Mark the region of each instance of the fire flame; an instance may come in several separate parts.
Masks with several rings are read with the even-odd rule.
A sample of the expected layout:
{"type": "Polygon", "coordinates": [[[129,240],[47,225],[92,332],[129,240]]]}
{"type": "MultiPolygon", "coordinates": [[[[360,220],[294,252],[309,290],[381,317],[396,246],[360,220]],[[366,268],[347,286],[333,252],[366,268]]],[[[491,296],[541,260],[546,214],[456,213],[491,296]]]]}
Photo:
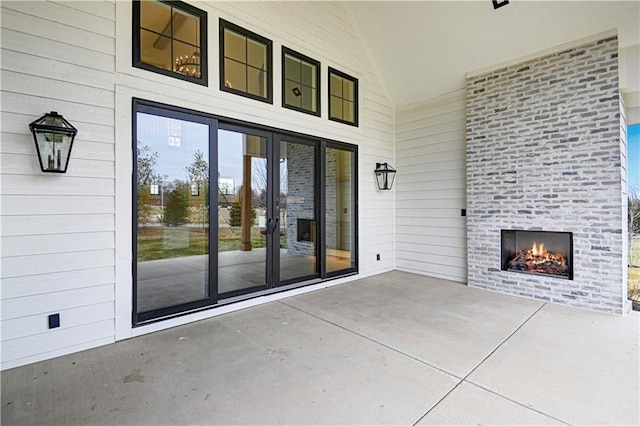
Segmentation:
{"type": "Polygon", "coordinates": [[[534,242],[532,250],[532,254],[535,256],[541,256],[545,255],[546,251],[544,245],[544,243],[540,243],[539,247],[536,242],[534,242]]]}
{"type": "Polygon", "coordinates": [[[509,261],[508,268],[512,270],[523,271],[533,273],[540,273],[554,275],[568,276],[568,262],[566,256],[561,252],[549,252],[544,243],[539,243],[534,240],[532,248],[519,250],[509,261]]]}
{"type": "Polygon", "coordinates": [[[529,255],[534,257],[533,262],[535,264],[542,263],[546,261],[552,261],[552,260],[561,262],[562,266],[566,268],[566,258],[563,253],[553,253],[548,251],[545,247],[544,243],[538,243],[534,241],[532,249],[527,251],[529,255]]]}

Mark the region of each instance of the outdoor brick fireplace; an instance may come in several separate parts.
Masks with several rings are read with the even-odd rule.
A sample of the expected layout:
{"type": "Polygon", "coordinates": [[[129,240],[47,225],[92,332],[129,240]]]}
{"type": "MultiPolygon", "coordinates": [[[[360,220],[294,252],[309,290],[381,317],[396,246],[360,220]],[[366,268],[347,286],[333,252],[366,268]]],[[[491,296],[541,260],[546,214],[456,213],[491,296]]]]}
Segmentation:
{"type": "Polygon", "coordinates": [[[476,76],[468,76],[467,83],[467,237],[468,285],[546,301],[621,314],[626,306],[626,141],[620,130],[625,126],[618,86],[617,37],[611,36],[559,52],[476,76]],[[544,244],[547,254],[540,253],[540,243],[544,244]]]}

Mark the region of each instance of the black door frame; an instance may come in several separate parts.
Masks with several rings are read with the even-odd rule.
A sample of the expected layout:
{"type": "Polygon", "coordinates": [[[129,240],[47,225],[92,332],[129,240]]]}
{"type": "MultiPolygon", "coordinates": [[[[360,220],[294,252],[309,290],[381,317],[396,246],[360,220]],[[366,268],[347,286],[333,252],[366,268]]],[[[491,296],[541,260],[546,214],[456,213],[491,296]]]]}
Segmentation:
{"type": "MultiPolygon", "coordinates": [[[[211,183],[211,176],[217,176],[218,166],[218,159],[217,150],[211,149],[218,146],[217,136],[218,120],[210,115],[188,111],[180,108],[168,106],[132,98],[132,146],[133,150],[132,167],[132,257],[133,290],[132,321],[133,326],[156,321],[185,312],[189,312],[213,305],[217,303],[218,261],[217,256],[211,256],[211,247],[213,247],[213,235],[218,236],[217,209],[214,221],[213,210],[209,207],[209,228],[208,239],[209,251],[208,256],[209,260],[208,277],[205,290],[206,297],[196,301],[171,306],[138,313],[137,308],[137,197],[137,130],[137,117],[138,113],[153,115],[173,119],[203,124],[209,127],[209,179],[211,183]]],[[[209,189],[207,202],[211,207],[211,189],[209,189]]]]}
{"type": "MultiPolygon", "coordinates": [[[[253,286],[218,294],[218,299],[225,299],[252,293],[262,290],[272,289],[275,285],[273,277],[274,261],[274,253],[272,248],[274,244],[274,234],[273,230],[278,223],[274,224],[275,218],[278,218],[274,214],[275,207],[273,197],[273,174],[274,163],[273,159],[274,143],[274,137],[273,132],[267,131],[256,127],[227,122],[218,121],[218,126],[216,133],[222,130],[240,134],[260,137],[266,139],[267,173],[267,231],[266,233],[267,245],[265,279],[264,285],[253,286]]],[[[217,238],[214,244],[216,257],[218,253],[218,245],[217,238]]],[[[215,210],[218,211],[218,201],[216,197],[215,202],[215,210]]],[[[218,152],[219,146],[214,149],[218,152]]]]}
{"type": "MultiPolygon", "coordinates": [[[[351,156],[351,168],[353,177],[351,180],[351,190],[353,195],[351,199],[351,207],[353,224],[352,225],[354,234],[353,239],[353,249],[350,254],[353,258],[353,267],[345,269],[326,272],[326,250],[322,253],[324,258],[322,262],[323,268],[321,277],[327,279],[343,276],[350,273],[357,273],[358,269],[359,244],[358,225],[358,181],[357,177],[358,175],[357,146],[345,144],[340,142],[330,141],[323,141],[321,150],[322,162],[323,168],[326,163],[326,153],[327,149],[332,149],[350,152],[354,155],[351,156]]],[[[322,247],[326,248],[326,195],[325,191],[326,185],[326,172],[321,175],[323,180],[321,186],[322,194],[321,198],[323,203],[321,213],[323,224],[323,236],[322,247]]],[[[339,212],[336,213],[339,218],[339,212]]]]}
{"type": "Polygon", "coordinates": [[[201,300],[145,312],[137,313],[137,191],[136,144],[132,143],[133,154],[132,177],[132,252],[133,292],[132,325],[136,327],[256,297],[304,286],[318,282],[357,274],[359,253],[358,240],[358,146],[315,136],[280,129],[138,98],[132,98],[132,142],[137,140],[137,113],[144,113],[209,125],[209,171],[210,186],[208,199],[209,207],[209,270],[207,287],[208,291],[207,298],[201,300]],[[265,273],[266,285],[244,289],[232,294],[227,291],[222,299],[218,293],[218,262],[217,249],[218,243],[217,190],[213,199],[213,181],[217,186],[218,172],[218,130],[225,130],[263,137],[267,138],[267,189],[267,220],[276,221],[274,231],[267,233],[267,264],[265,273]],[[280,144],[282,140],[315,146],[316,183],[315,210],[317,229],[316,254],[317,274],[295,278],[284,282],[279,281],[280,208],[279,203],[279,160],[280,144]],[[354,260],[351,267],[326,273],[326,220],[325,216],[326,202],[326,148],[348,151],[352,153],[352,215],[354,234],[352,255],[354,260]]]}
{"type": "MultiPolygon", "coordinates": [[[[320,148],[321,144],[317,138],[294,135],[290,135],[280,132],[274,132],[274,138],[275,158],[280,159],[280,147],[282,142],[289,142],[314,147],[314,213],[316,224],[316,242],[315,246],[316,260],[316,273],[298,277],[282,281],[280,279],[280,249],[279,244],[281,224],[276,227],[278,232],[276,243],[278,249],[274,251],[278,258],[274,265],[275,269],[275,277],[279,286],[286,286],[298,282],[311,280],[322,277],[322,264],[321,260],[323,246],[320,242],[320,236],[323,232],[320,222],[321,218],[320,201],[322,197],[323,187],[321,183],[320,177],[324,172],[323,164],[320,161],[320,148]]],[[[278,163],[278,168],[274,170],[274,179],[278,192],[277,197],[279,201],[280,179],[279,160],[278,163]]],[[[279,218],[280,215],[280,206],[278,201],[276,213],[279,218]]]]}

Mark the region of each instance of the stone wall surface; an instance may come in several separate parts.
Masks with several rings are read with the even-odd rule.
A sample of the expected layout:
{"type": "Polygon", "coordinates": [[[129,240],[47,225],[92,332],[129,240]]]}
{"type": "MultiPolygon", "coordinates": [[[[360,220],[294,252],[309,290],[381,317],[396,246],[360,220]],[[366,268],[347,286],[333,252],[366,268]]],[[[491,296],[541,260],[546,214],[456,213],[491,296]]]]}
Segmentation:
{"type": "Polygon", "coordinates": [[[622,177],[626,168],[626,154],[621,148],[617,45],[617,38],[612,37],[467,79],[467,204],[468,284],[472,286],[547,301],[620,314],[625,304],[623,281],[625,261],[624,241],[626,234],[623,192],[625,183],[622,177]],[[570,280],[504,271],[500,270],[500,229],[542,230],[573,233],[574,279],[570,280]]]}
{"type": "Polygon", "coordinates": [[[334,249],[338,248],[338,236],[337,232],[338,222],[338,211],[337,211],[339,191],[338,190],[338,171],[337,167],[338,157],[338,152],[336,149],[326,148],[325,165],[326,169],[325,190],[325,246],[329,249],[334,249]]]}
{"type": "Polygon", "coordinates": [[[287,199],[287,216],[286,220],[287,238],[287,247],[289,252],[302,256],[315,256],[315,242],[297,240],[297,219],[303,219],[316,220],[315,213],[315,148],[312,146],[286,142],[287,164],[287,171],[286,175],[287,183],[286,189],[287,199]]]}

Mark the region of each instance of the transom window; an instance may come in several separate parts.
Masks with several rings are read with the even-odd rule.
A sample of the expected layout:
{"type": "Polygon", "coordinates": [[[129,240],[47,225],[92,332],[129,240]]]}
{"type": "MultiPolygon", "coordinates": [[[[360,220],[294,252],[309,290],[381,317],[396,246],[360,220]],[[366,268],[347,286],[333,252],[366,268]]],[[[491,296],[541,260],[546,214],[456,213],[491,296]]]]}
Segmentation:
{"type": "Polygon", "coordinates": [[[320,110],[319,84],[320,78],[320,62],[312,59],[283,46],[282,51],[282,55],[283,81],[282,85],[283,91],[283,107],[320,116],[320,110]]]}
{"type": "Polygon", "coordinates": [[[194,82],[203,85],[207,85],[207,50],[206,46],[207,14],[203,11],[180,1],[143,0],[133,2],[133,66],[155,72],[194,82]]]}
{"type": "Polygon", "coordinates": [[[272,103],[272,41],[220,18],[220,70],[220,89],[229,92],[266,102],[272,103]]]}
{"type": "Polygon", "coordinates": [[[358,126],[358,80],[346,74],[329,67],[329,119],[351,125],[358,126]]]}

